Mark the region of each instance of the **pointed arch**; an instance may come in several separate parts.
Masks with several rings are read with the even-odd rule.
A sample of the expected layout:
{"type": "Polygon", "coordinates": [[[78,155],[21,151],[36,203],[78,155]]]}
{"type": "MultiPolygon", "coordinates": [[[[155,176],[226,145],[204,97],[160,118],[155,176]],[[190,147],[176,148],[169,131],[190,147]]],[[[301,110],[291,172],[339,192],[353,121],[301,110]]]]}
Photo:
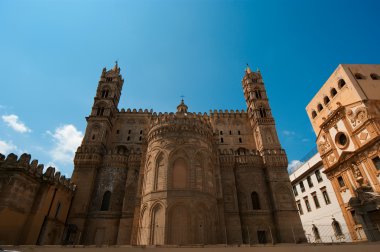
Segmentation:
{"type": "Polygon", "coordinates": [[[188,169],[188,164],[184,158],[180,157],[173,162],[172,175],[172,187],[178,189],[185,188],[187,187],[188,169]]]}
{"type": "Polygon", "coordinates": [[[163,182],[165,170],[164,167],[164,154],[161,152],[159,152],[156,157],[155,166],[154,180],[154,184],[153,188],[155,191],[164,189],[165,180],[163,182]]]}
{"type": "Polygon", "coordinates": [[[111,192],[110,191],[106,191],[103,195],[100,211],[108,211],[110,206],[111,194],[111,192]]]}
{"type": "Polygon", "coordinates": [[[259,111],[261,119],[262,118],[267,117],[266,109],[262,106],[260,106],[259,111]]]}
{"type": "Polygon", "coordinates": [[[165,224],[164,226],[165,221],[165,217],[164,208],[160,203],[156,203],[156,204],[152,206],[151,216],[151,220],[150,243],[154,245],[164,244],[165,228],[165,224]]]}
{"type": "Polygon", "coordinates": [[[168,211],[168,217],[169,215],[168,221],[169,229],[168,236],[168,240],[169,244],[174,244],[178,245],[191,243],[189,229],[191,223],[190,216],[188,209],[190,208],[183,203],[178,203],[170,207],[168,211]]]}

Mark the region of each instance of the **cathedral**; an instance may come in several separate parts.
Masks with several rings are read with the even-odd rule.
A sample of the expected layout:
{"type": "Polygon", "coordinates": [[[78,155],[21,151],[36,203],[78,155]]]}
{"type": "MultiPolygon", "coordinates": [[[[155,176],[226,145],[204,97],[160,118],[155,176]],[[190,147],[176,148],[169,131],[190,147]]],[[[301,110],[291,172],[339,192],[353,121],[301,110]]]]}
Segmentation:
{"type": "Polygon", "coordinates": [[[63,242],[78,244],[138,245],[235,244],[283,243],[305,242],[305,237],[293,196],[287,170],[287,157],[279,142],[264,83],[260,71],[254,72],[247,65],[242,82],[247,109],[241,111],[215,110],[208,113],[192,113],[182,99],[175,113],[161,113],[145,110],[117,109],[124,81],[117,64],[111,69],[102,71],[91,112],[87,119],[87,128],[81,145],[75,154],[72,180],[76,188],[68,219],[68,229],[63,242]]]}

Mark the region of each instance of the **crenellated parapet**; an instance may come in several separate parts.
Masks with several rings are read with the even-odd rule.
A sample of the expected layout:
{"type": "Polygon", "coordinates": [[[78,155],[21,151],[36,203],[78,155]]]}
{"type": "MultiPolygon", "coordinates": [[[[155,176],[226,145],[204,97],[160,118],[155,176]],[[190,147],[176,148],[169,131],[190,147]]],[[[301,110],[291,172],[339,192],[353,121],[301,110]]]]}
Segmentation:
{"type": "Polygon", "coordinates": [[[150,122],[150,128],[147,140],[150,141],[156,138],[162,137],[169,134],[173,133],[177,134],[178,133],[184,134],[185,132],[199,135],[208,139],[212,139],[213,136],[212,127],[208,116],[205,112],[204,114],[198,113],[188,113],[158,113],[160,114],[153,113],[150,122]]]}
{"type": "Polygon", "coordinates": [[[144,109],[144,110],[140,108],[140,109],[133,108],[133,109],[130,108],[126,109],[122,108],[124,109],[121,109],[119,113],[128,114],[151,114],[153,113],[153,109],[147,110],[149,109],[144,109]]]}
{"type": "Polygon", "coordinates": [[[248,118],[248,115],[246,111],[244,110],[235,110],[237,111],[231,110],[210,110],[210,118],[214,119],[215,118],[248,118]]]}
{"type": "Polygon", "coordinates": [[[19,159],[18,156],[13,153],[11,153],[6,157],[0,153],[0,170],[3,172],[8,173],[13,171],[18,172],[22,172],[32,178],[40,182],[48,182],[65,188],[69,190],[74,191],[76,186],[71,182],[70,178],[67,178],[58,171],[53,167],[49,167],[44,171],[44,164],[38,164],[37,159],[30,162],[31,158],[31,155],[26,153],[22,154],[19,159]]]}

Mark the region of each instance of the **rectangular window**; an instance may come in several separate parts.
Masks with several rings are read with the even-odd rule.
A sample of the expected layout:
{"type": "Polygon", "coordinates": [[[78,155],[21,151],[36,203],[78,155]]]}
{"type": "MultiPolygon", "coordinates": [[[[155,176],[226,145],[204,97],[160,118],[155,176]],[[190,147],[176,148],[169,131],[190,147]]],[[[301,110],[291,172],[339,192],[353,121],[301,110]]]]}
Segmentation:
{"type": "Polygon", "coordinates": [[[324,188],[321,188],[321,190],[324,200],[326,204],[327,205],[331,203],[327,192],[326,189],[326,187],[322,187],[324,188]]]}
{"type": "Polygon", "coordinates": [[[374,158],[373,157],[372,161],[375,167],[379,172],[380,170],[380,158],[378,156],[374,158]]]}
{"type": "Polygon", "coordinates": [[[304,200],[306,207],[308,212],[311,212],[311,207],[307,197],[305,197],[304,200]]]}
{"type": "Polygon", "coordinates": [[[309,188],[312,188],[313,186],[313,184],[310,176],[307,176],[307,181],[309,188]]]}
{"type": "Polygon", "coordinates": [[[339,176],[337,179],[340,187],[343,188],[341,187],[345,187],[345,184],[343,179],[342,176],[339,176]]]}
{"type": "Polygon", "coordinates": [[[315,173],[316,177],[318,182],[322,182],[323,180],[321,175],[320,170],[316,170],[315,173]]]}
{"type": "Polygon", "coordinates": [[[297,204],[297,205],[300,215],[303,215],[303,211],[302,206],[300,201],[298,199],[297,204]]]}
{"type": "Polygon", "coordinates": [[[305,192],[305,188],[303,182],[302,181],[298,184],[300,184],[301,191],[304,192],[305,192]]]}
{"type": "Polygon", "coordinates": [[[313,200],[315,204],[316,208],[320,208],[320,206],[318,198],[316,194],[316,192],[312,193],[313,200]]]}
{"type": "Polygon", "coordinates": [[[295,196],[299,196],[298,195],[297,187],[295,186],[293,186],[293,191],[295,196]]]}

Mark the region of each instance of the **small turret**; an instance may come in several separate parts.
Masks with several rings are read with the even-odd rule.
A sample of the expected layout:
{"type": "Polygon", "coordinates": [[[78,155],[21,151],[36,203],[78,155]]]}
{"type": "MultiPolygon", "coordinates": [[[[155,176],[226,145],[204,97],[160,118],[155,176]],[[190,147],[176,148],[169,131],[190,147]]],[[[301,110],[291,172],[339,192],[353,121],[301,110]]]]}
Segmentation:
{"type": "Polygon", "coordinates": [[[181,98],[181,102],[177,107],[177,113],[187,113],[188,107],[184,102],[183,98],[182,100],[181,98]]]}

